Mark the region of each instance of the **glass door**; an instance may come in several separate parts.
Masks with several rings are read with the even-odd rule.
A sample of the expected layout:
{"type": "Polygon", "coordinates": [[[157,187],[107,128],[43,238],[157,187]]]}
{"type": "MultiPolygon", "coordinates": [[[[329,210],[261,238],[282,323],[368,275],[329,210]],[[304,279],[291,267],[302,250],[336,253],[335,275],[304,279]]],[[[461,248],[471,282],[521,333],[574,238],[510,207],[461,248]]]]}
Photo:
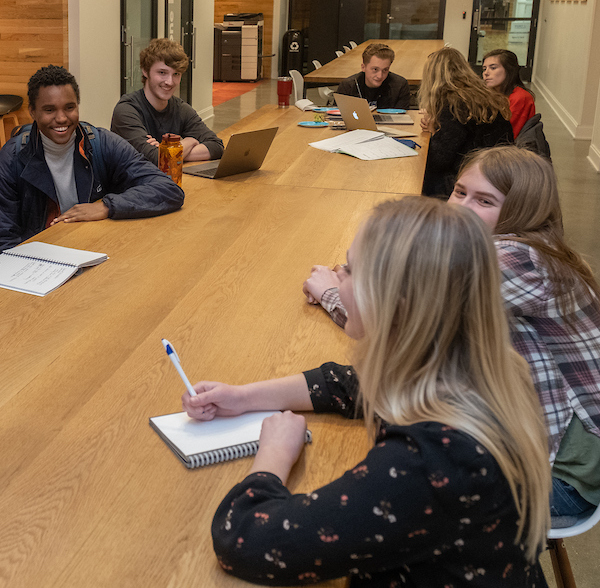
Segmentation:
{"type": "Polygon", "coordinates": [[[151,39],[157,36],[157,0],[121,0],[121,94],[130,93],[143,87],[141,70],[139,64],[139,52],[148,45],[151,39]]]}
{"type": "Polygon", "coordinates": [[[368,0],[367,9],[367,16],[365,24],[365,39],[442,39],[445,9],[445,0],[368,0]]]}
{"type": "Polygon", "coordinates": [[[175,94],[191,105],[192,101],[192,74],[195,67],[196,31],[193,22],[193,0],[166,0],[165,23],[166,36],[171,40],[180,43],[190,60],[189,66],[187,70],[182,76],[179,90],[175,94]]]}
{"type": "Polygon", "coordinates": [[[469,49],[469,62],[479,71],[485,54],[494,49],[506,49],[515,53],[522,67],[521,72],[523,81],[530,81],[532,69],[539,8],[539,0],[474,0],[470,42],[469,49]]]}

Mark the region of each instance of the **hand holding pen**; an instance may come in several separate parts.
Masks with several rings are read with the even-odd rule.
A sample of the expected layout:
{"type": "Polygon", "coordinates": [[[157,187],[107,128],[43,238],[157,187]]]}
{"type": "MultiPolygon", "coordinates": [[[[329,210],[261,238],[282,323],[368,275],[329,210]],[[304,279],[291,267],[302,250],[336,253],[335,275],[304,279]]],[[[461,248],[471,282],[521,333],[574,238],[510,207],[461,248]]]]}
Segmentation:
{"type": "Polygon", "coordinates": [[[199,399],[196,391],[187,377],[181,366],[180,360],[172,344],[167,340],[163,338],[162,343],[168,355],[182,380],[186,386],[187,392],[182,397],[184,408],[190,417],[200,420],[209,420],[213,419],[217,411],[217,407],[213,404],[209,402],[199,402],[191,399],[199,399]],[[190,405],[186,407],[186,401],[190,405]]]}

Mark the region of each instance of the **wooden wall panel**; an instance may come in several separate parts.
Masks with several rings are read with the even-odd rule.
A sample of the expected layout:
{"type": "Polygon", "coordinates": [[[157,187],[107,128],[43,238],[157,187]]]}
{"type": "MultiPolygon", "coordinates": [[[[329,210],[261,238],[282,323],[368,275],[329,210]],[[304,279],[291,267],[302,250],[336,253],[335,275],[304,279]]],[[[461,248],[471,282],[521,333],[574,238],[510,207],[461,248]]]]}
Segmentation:
{"type": "Polygon", "coordinates": [[[68,66],[68,0],[0,0],[0,94],[15,94],[24,97],[23,107],[16,113],[21,123],[30,122],[27,98],[27,83],[32,74],[41,67],[50,64],[68,66]]]}
{"type": "MultiPolygon", "coordinates": [[[[269,55],[273,53],[272,46],[273,22],[273,0],[215,0],[215,23],[221,23],[225,14],[234,13],[262,12],[264,16],[263,43],[263,55],[269,55]]],[[[263,60],[263,78],[270,78],[273,58],[268,57],[263,60]]]]}

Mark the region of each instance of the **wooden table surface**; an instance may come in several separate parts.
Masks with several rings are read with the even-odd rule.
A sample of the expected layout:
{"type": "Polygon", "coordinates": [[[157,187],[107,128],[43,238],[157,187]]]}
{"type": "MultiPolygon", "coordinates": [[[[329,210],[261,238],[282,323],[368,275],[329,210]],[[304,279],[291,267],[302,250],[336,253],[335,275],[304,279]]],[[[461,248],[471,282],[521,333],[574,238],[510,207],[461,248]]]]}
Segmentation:
{"type": "MultiPolygon", "coordinates": [[[[236,180],[212,181],[184,175],[185,205],[180,211],[157,218],[55,225],[35,238],[46,242],[107,253],[110,260],[75,277],[43,299],[0,288],[0,587],[234,587],[246,584],[225,574],[216,563],[209,531],[212,516],[226,492],[246,475],[252,462],[250,458],[187,471],[148,425],[148,417],[178,411],[184,387],[161,345],[162,336],[174,343],[190,380],[209,379],[241,383],[297,373],[329,361],[348,362],[351,342],[320,308],[307,305],[300,288],[312,265],[341,263],[359,224],[374,204],[391,196],[388,191],[333,189],[318,185],[319,173],[307,168],[308,185],[253,181],[247,173],[236,180]]],[[[306,415],[314,438],[294,469],[288,485],[293,492],[307,492],[336,478],[362,458],[370,446],[361,423],[332,415],[306,415]]],[[[273,123],[293,114],[276,111],[273,123]]],[[[275,140],[285,146],[286,129],[275,140]]],[[[341,587],[344,579],[323,585],[341,587]]],[[[321,157],[346,158],[314,151],[321,157]]],[[[260,112],[248,122],[262,121],[260,112]]],[[[268,161],[265,174],[274,173],[268,161]]]]}
{"type": "MultiPolygon", "coordinates": [[[[418,136],[412,137],[421,147],[418,156],[374,161],[363,161],[349,156],[326,152],[307,145],[311,142],[337,136],[342,131],[334,131],[328,128],[307,128],[298,126],[297,122],[315,120],[312,112],[303,112],[296,108],[280,109],[274,104],[263,107],[218,135],[226,141],[231,134],[245,131],[277,126],[279,130],[261,168],[254,173],[233,176],[220,181],[240,183],[245,185],[266,184],[282,186],[307,187],[395,193],[421,193],[430,135],[422,132],[419,123],[421,117],[416,110],[408,112],[415,121],[415,125],[398,125],[398,129],[414,131],[418,136]]],[[[214,181],[206,179],[202,182],[208,184],[214,181]]]]}
{"type": "Polygon", "coordinates": [[[338,84],[344,79],[360,71],[362,62],[362,53],[367,46],[372,43],[385,43],[395,51],[395,58],[391,66],[390,71],[402,76],[412,85],[417,85],[421,84],[423,67],[429,54],[438,50],[444,46],[444,41],[440,39],[432,40],[411,40],[373,39],[362,43],[347,53],[325,64],[320,68],[310,72],[304,76],[305,82],[323,85],[332,84],[338,84]]]}

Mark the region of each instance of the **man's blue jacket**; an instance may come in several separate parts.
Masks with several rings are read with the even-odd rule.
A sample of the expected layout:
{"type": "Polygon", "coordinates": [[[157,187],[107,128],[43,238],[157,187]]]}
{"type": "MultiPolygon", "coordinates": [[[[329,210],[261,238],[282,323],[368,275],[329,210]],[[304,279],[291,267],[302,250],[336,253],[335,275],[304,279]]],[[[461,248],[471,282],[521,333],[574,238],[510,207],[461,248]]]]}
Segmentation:
{"type": "MultiPolygon", "coordinates": [[[[109,209],[109,218],[116,219],[148,217],[167,213],[180,209],[184,200],[184,192],[167,176],[142,156],[122,138],[104,129],[98,129],[103,164],[98,164],[99,154],[94,155],[92,145],[87,135],[79,124],[76,133],[73,167],[79,202],[88,203],[101,199],[109,209]]],[[[7,142],[0,151],[0,251],[16,245],[45,229],[48,210],[48,197],[58,203],[52,175],[46,163],[42,143],[37,126],[34,122],[28,143],[22,146],[22,136],[18,135],[7,142]]]]}

